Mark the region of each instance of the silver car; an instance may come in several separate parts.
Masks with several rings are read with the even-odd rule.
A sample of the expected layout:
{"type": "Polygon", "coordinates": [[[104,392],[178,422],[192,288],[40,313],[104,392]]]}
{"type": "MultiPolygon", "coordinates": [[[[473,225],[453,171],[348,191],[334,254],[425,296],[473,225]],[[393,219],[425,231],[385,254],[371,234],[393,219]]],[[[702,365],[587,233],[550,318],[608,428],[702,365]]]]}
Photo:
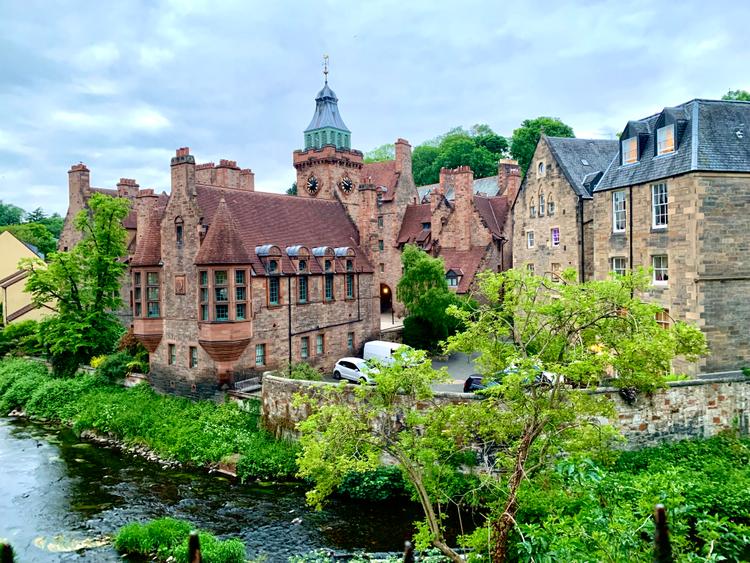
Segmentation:
{"type": "Polygon", "coordinates": [[[334,367],[333,377],[338,380],[343,379],[362,384],[374,384],[372,378],[368,377],[367,373],[373,371],[373,369],[366,360],[354,357],[346,357],[339,360],[334,367]]]}

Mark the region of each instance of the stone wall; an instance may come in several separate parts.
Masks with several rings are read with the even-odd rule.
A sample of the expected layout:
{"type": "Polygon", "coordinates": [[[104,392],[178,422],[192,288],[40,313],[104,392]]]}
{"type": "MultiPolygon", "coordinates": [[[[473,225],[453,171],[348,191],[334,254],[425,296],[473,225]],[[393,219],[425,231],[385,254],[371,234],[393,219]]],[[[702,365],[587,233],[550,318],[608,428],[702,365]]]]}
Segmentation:
{"type": "MultiPolygon", "coordinates": [[[[639,396],[633,405],[626,404],[615,389],[599,389],[596,393],[604,394],[616,404],[617,418],[614,422],[626,439],[624,447],[630,449],[656,445],[661,442],[698,437],[710,437],[722,431],[738,428],[743,434],[747,434],[750,423],[750,380],[742,377],[683,381],[671,383],[668,389],[660,391],[650,396],[639,396]]],[[[310,415],[310,406],[292,407],[293,396],[298,393],[312,396],[322,400],[326,391],[335,388],[338,384],[322,382],[310,382],[291,380],[267,375],[263,380],[262,395],[262,413],[265,426],[277,436],[291,437],[295,436],[295,424],[310,415]]],[[[436,393],[434,401],[443,404],[462,403],[478,399],[474,394],[452,393],[436,393]]],[[[355,387],[351,385],[346,387],[344,401],[354,400],[353,391],[355,387]]],[[[424,408],[421,403],[410,408],[424,408]]]]}

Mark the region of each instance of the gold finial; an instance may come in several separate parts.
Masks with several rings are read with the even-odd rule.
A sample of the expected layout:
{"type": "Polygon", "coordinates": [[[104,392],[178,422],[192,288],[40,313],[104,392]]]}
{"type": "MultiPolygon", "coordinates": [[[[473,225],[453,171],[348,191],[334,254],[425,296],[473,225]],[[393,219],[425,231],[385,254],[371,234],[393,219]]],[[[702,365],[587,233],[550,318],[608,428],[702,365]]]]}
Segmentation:
{"type": "Polygon", "coordinates": [[[327,85],[327,78],[329,70],[328,69],[329,56],[326,54],[324,54],[323,59],[323,66],[324,70],[323,71],[325,78],[325,82],[327,85]]]}

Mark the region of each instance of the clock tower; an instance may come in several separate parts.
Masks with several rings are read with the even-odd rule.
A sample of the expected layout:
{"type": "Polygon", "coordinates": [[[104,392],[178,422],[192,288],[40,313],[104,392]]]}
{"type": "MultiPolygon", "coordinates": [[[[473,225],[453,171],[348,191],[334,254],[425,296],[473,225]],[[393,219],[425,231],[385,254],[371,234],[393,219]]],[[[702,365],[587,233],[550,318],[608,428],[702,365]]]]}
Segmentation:
{"type": "Polygon", "coordinates": [[[297,171],[297,195],[303,197],[313,197],[325,199],[339,199],[345,204],[351,204],[357,196],[363,162],[363,152],[351,149],[351,133],[344,123],[338,111],[338,99],[327,81],[328,65],[326,56],[324,66],[325,84],[315,97],[316,105],[315,112],[309,125],[304,132],[304,149],[295,151],[293,155],[293,164],[297,171]]]}

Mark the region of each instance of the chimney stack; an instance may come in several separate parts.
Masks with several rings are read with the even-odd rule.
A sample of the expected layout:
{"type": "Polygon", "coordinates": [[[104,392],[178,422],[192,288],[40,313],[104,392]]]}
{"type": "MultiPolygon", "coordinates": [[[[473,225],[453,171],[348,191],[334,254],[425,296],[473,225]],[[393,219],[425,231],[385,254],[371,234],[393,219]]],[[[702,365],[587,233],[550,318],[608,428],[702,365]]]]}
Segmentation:
{"type": "Polygon", "coordinates": [[[139,190],[139,186],[135,179],[121,178],[117,185],[117,192],[119,197],[125,197],[129,199],[133,199],[138,196],[139,190]]]}
{"type": "Polygon", "coordinates": [[[517,161],[512,159],[501,159],[498,165],[498,195],[506,195],[508,200],[509,205],[512,205],[520,188],[521,180],[520,168],[517,161]]]}
{"type": "Polygon", "coordinates": [[[403,174],[406,170],[411,175],[412,169],[411,150],[411,146],[407,140],[400,138],[395,141],[395,162],[396,172],[403,174]]]}
{"type": "Polygon", "coordinates": [[[239,188],[248,191],[254,191],[254,174],[251,169],[241,169],[239,177],[239,188]]]}
{"type": "Polygon", "coordinates": [[[236,161],[233,160],[221,159],[219,165],[215,167],[216,179],[216,185],[220,187],[236,189],[240,187],[240,169],[237,165],[236,161]]]}
{"type": "Polygon", "coordinates": [[[182,193],[187,197],[192,197],[196,195],[195,184],[196,184],[195,165],[195,159],[190,153],[189,147],[183,147],[176,150],[176,156],[171,159],[171,186],[172,194],[182,193]]]}

